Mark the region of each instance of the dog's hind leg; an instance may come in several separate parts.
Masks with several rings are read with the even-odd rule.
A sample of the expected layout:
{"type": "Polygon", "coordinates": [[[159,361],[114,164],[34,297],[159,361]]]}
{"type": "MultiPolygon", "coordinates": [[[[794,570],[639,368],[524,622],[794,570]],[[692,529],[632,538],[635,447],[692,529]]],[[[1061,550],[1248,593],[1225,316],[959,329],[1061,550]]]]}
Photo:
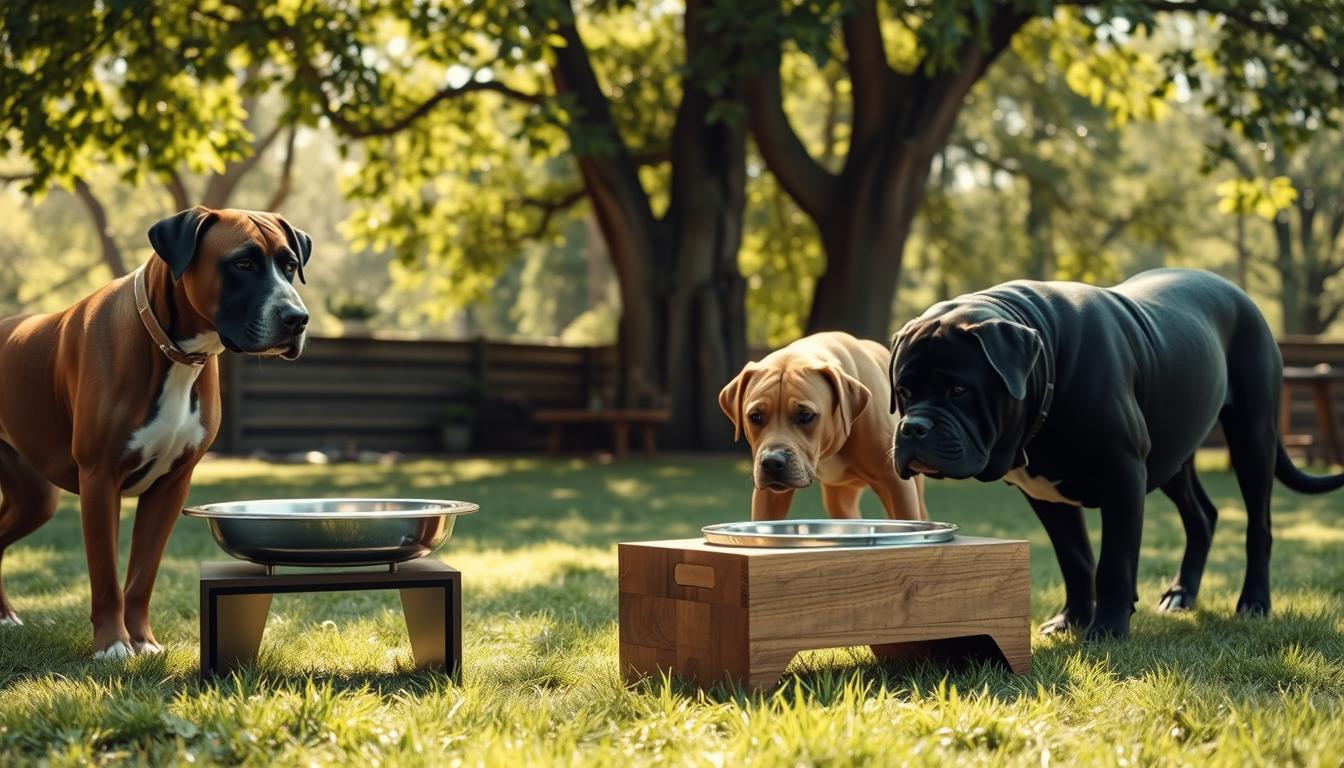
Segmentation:
{"type": "MultiPolygon", "coordinates": [[[[0,563],[6,549],[12,544],[37,529],[52,517],[56,508],[59,491],[29,464],[8,444],[0,441],[0,501],[0,563]]],[[[0,625],[15,625],[22,624],[7,597],[0,580],[0,625]]]]}
{"type": "Polygon", "coordinates": [[[1048,635],[1072,629],[1088,628],[1094,618],[1096,593],[1094,556],[1088,535],[1082,509],[1073,505],[1044,501],[1027,496],[1028,501],[1045,528],[1057,557],[1065,585],[1066,597],[1065,605],[1061,612],[1040,627],[1041,634],[1048,635]]]}
{"type": "Polygon", "coordinates": [[[1270,502],[1279,431],[1273,419],[1277,412],[1277,399],[1246,398],[1224,408],[1220,421],[1227,441],[1231,461],[1245,504],[1247,516],[1247,532],[1246,545],[1247,563],[1244,584],[1236,609],[1239,615],[1263,615],[1269,613],[1271,601],[1269,568],[1272,542],[1270,523],[1270,502]]]}
{"type": "Polygon", "coordinates": [[[1162,490],[1175,505],[1180,515],[1186,534],[1186,545],[1179,571],[1172,584],[1161,597],[1158,607],[1161,611],[1180,611],[1194,608],[1207,559],[1217,518],[1217,510],[1202,486],[1195,471],[1194,458],[1190,457],[1182,466],[1179,472],[1162,486],[1162,490]]]}

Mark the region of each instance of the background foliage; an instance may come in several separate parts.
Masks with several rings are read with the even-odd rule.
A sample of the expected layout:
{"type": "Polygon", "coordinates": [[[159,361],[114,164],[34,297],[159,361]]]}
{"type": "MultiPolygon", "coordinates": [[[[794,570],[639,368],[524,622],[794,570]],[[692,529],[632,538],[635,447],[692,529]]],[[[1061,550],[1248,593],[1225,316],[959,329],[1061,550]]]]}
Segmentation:
{"type": "MultiPolygon", "coordinates": [[[[112,263],[96,256],[111,243],[128,269],[148,255],[143,233],[151,221],[235,173],[224,203],[260,208],[275,200],[319,242],[314,304],[322,330],[339,331],[325,294],[363,292],[376,313],[368,325],[408,333],[611,341],[620,310],[606,251],[572,155],[608,151],[601,133],[574,130],[584,111],[547,85],[561,37],[546,32],[569,6],[561,2],[426,4],[397,1],[335,5],[278,3],[256,10],[234,2],[168,4],[147,15],[136,3],[11,3],[1,18],[4,208],[0,223],[0,312],[60,308],[107,278],[112,263]],[[90,219],[89,197],[101,204],[105,220],[90,219]]],[[[937,153],[909,243],[893,324],[937,298],[1019,276],[1110,282],[1152,265],[1177,264],[1215,269],[1244,284],[1282,332],[1329,332],[1340,313],[1344,199],[1338,121],[1339,56],[1328,52],[1340,25],[1331,2],[1195,2],[1201,14],[1161,1],[1041,6],[1006,51],[972,90],[946,146],[937,153]]],[[[729,98],[732,64],[719,54],[688,62],[680,35],[684,10],[675,4],[602,1],[578,7],[579,30],[656,214],[669,204],[669,140],[684,76],[704,79],[724,98],[714,119],[742,119],[729,98]]],[[[801,334],[826,257],[814,221],[800,210],[758,153],[749,154],[740,266],[747,285],[748,338],[756,346],[782,343],[801,334]]],[[[855,103],[846,47],[835,25],[859,5],[825,1],[776,16],[755,6],[753,34],[783,35],[783,105],[807,151],[827,170],[840,172],[850,148],[855,103]]],[[[886,59],[896,72],[951,65],[955,47],[992,21],[993,4],[940,3],[934,11],[880,7],[886,59]]]]}

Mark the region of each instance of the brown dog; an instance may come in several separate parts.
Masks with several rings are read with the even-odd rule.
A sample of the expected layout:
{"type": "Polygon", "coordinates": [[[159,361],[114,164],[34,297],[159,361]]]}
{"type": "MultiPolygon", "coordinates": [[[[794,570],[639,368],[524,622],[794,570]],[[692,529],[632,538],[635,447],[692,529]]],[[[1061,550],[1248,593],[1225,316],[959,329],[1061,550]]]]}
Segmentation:
{"type": "MultiPolygon", "coordinates": [[[[302,351],[308,314],[292,284],[311,254],[311,238],[273,213],[195,208],[154,224],[147,235],[157,255],[130,276],[117,279],[62,312],[0,319],[0,552],[50,519],[57,505],[58,487],[79,495],[91,591],[94,658],[124,656],[161,650],[149,624],[149,601],[159,562],[188,492],[193,469],[216,435],[220,417],[217,354],[224,350],[294,358],[302,351]],[[117,549],[121,496],[138,496],[124,593],[118,582],[117,549]]],[[[0,587],[0,624],[22,624],[0,587]]]]}
{"type": "Polygon", "coordinates": [[[865,485],[878,495],[889,518],[927,520],[921,477],[906,481],[896,473],[888,453],[899,416],[888,413],[890,387],[887,372],[891,355],[883,345],[834,331],[805,337],[745,367],[720,393],[720,406],[735,426],[735,440],[744,433],[754,453],[752,520],[777,520],[787,516],[795,490],[821,481],[824,509],[833,518],[860,518],[859,498],[865,485]],[[874,398],[881,407],[867,407],[874,398]]]}

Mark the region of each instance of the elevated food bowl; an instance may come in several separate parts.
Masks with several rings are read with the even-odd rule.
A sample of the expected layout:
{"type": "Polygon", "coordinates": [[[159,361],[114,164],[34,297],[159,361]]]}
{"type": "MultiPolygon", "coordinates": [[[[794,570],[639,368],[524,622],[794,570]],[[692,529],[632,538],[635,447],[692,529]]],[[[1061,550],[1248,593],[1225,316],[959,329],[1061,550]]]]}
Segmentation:
{"type": "Polygon", "coordinates": [[[229,502],[184,508],[184,515],[206,518],[215,541],[232,557],[268,566],[340,566],[391,565],[427,555],[450,537],[457,516],[477,511],[479,505],[460,501],[377,498],[344,498],[336,499],[283,499],[229,502]]]}
{"type": "Polygon", "coordinates": [[[729,523],[706,526],[701,529],[706,543],[729,546],[776,548],[876,547],[929,544],[951,541],[959,527],[948,523],[920,521],[847,519],[809,519],[729,523]]]}

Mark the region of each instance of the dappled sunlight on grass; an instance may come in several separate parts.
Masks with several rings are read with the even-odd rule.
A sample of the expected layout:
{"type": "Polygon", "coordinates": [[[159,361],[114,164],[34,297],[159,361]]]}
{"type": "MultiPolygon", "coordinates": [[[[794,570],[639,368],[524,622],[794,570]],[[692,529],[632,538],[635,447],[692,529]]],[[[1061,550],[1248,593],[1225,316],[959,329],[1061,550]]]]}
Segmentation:
{"type": "MultiPolygon", "coordinates": [[[[779,690],[755,696],[731,688],[699,693],[683,682],[651,680],[626,690],[617,669],[617,542],[697,536],[700,525],[748,517],[751,488],[743,456],[603,464],[578,458],[417,460],[395,465],[274,466],[239,460],[206,462],[198,471],[192,502],[283,496],[406,495],[468,499],[482,504],[480,513],[459,519],[453,538],[435,556],[464,572],[464,680],[459,687],[440,674],[414,673],[397,595],[390,591],[277,596],[258,663],[227,679],[202,684],[197,678],[198,562],[223,557],[200,520],[183,519],[170,542],[153,602],[155,630],[168,652],[121,662],[90,661],[86,571],[74,498],[64,496],[56,520],[5,554],[6,586],[27,626],[0,629],[0,751],[57,762],[120,759],[264,764],[351,761],[437,764],[449,758],[509,766],[557,761],[616,766],[655,758],[690,764],[968,762],[1014,765],[1129,761],[1237,764],[1252,746],[1273,762],[1304,762],[1301,744],[1312,744],[1311,759],[1338,764],[1344,725],[1328,714],[1344,706],[1344,564],[1338,556],[1344,524],[1344,496],[1305,497],[1275,489],[1274,616],[1248,621],[1232,616],[1244,569],[1245,518],[1233,477],[1210,470],[1203,478],[1221,514],[1198,611],[1173,615],[1158,614],[1153,606],[1180,562],[1184,536],[1175,509],[1160,493],[1150,497],[1144,527],[1138,606],[1131,641],[1084,644],[1070,635],[1033,639],[1033,672],[1021,679],[990,663],[951,668],[927,661],[879,662],[867,648],[812,650],[796,658],[779,690]]],[[[1050,617],[1063,601],[1063,586],[1045,534],[1018,492],[1002,484],[930,482],[927,499],[933,519],[957,522],[967,534],[1027,539],[1031,544],[1034,621],[1050,617]]],[[[796,494],[794,517],[821,516],[820,492],[815,487],[796,494]]],[[[123,566],[132,522],[127,515],[122,528],[123,566]]],[[[864,510],[879,515],[875,498],[866,494],[864,510]]],[[[1098,513],[1087,513],[1096,543],[1098,513]]]]}
{"type": "Polygon", "coordinates": [[[653,489],[651,485],[634,478],[611,478],[605,484],[605,488],[611,495],[622,499],[647,501],[653,489]]]}

